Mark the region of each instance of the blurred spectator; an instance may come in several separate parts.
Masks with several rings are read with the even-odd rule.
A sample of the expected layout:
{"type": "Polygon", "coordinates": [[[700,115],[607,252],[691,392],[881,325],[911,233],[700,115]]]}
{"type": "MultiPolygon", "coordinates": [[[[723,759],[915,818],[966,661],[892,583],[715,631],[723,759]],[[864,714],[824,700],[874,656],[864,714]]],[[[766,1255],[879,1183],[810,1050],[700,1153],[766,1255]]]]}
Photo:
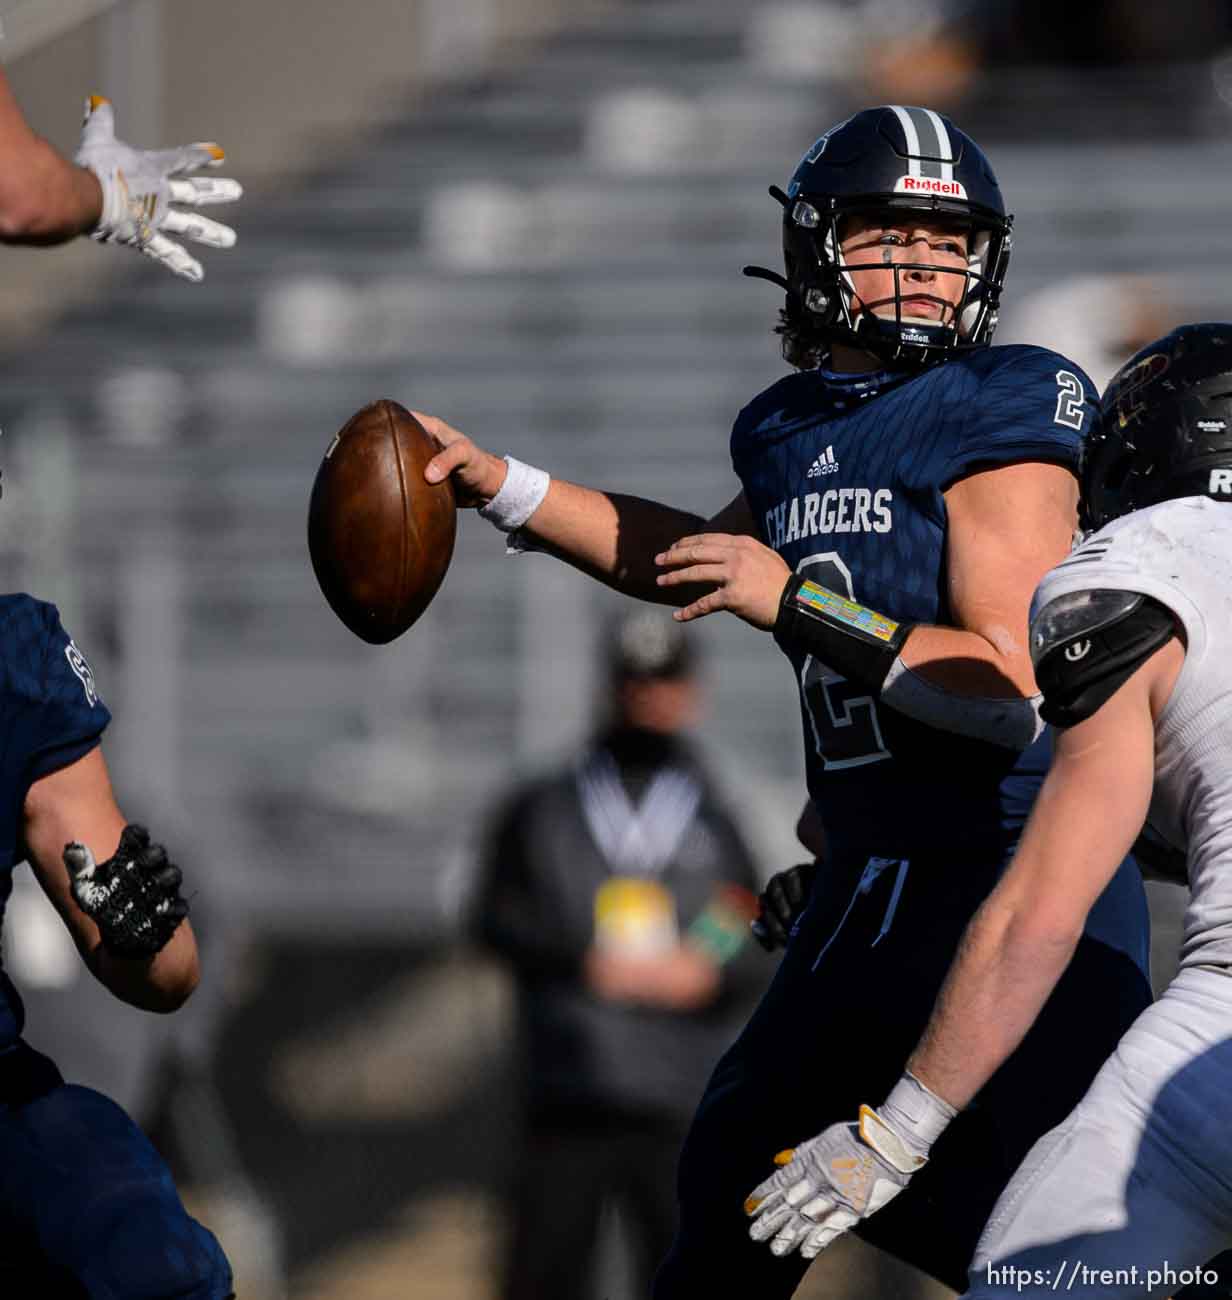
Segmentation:
{"type": "Polygon", "coordinates": [[[511,1196],[512,1229],[504,1295],[510,1300],[577,1300],[586,1294],[603,1208],[615,1200],[639,1241],[644,1286],[671,1243],[675,1228],[676,1156],[705,1079],[770,974],[764,957],[747,942],[757,882],[749,851],[684,734],[703,704],[691,648],[681,628],[660,610],[645,610],[624,619],[610,635],[607,712],[594,739],[567,768],[516,788],[490,826],[482,859],[476,922],[480,939],[510,964],[517,985],[525,1131],[511,1196]]]}
{"type": "Polygon", "coordinates": [[[983,59],[983,39],[991,11],[1002,6],[977,5],[965,0],[864,0],[862,8],[867,28],[863,97],[886,101],[934,105],[952,112],[964,102],[981,70],[983,59]]]}
{"type": "MultiPolygon", "coordinates": [[[[853,73],[862,77],[861,98],[907,103],[926,103],[952,112],[969,99],[991,70],[1037,65],[1084,70],[1144,68],[1206,61],[1232,43],[1232,7],[1220,0],[1179,0],[1168,6],[1143,4],[1140,0],[1095,0],[1078,6],[1067,0],[828,0],[807,10],[859,31],[863,57],[849,61],[853,73]]],[[[997,91],[995,81],[985,92],[997,91]]]]}
{"type": "Polygon", "coordinates": [[[814,85],[843,81],[855,98],[907,103],[927,103],[948,112],[963,100],[979,71],[985,22],[974,0],[771,0],[751,9],[745,45],[752,62],[774,72],[775,77],[810,81],[814,85]]]}
{"type": "MultiPolygon", "coordinates": [[[[965,77],[968,61],[982,52],[992,63],[1031,63],[1085,66],[1113,66],[1203,60],[1232,40],[1232,8],[1222,0],[1177,0],[1169,6],[1147,5],[1138,0],[1091,0],[1078,6],[1067,0],[855,0],[854,5],[829,0],[823,8],[857,12],[869,38],[902,54],[912,51],[926,67],[914,68],[903,58],[900,71],[910,84],[917,75],[940,74],[944,67],[961,80],[965,77]]],[[[935,89],[944,96],[944,77],[935,89]]]]}
{"type": "Polygon", "coordinates": [[[1082,367],[1101,391],[1114,372],[1145,344],[1167,332],[1186,318],[1161,281],[1142,274],[1104,274],[1066,278],[1027,296],[1007,316],[997,342],[1040,344],[1043,340],[1082,367]]]}
{"type": "Polygon", "coordinates": [[[1079,5],[1066,0],[1003,0],[980,6],[980,18],[987,33],[987,51],[995,60],[1092,66],[1111,66],[1204,60],[1232,39],[1232,8],[1222,0],[1175,0],[1167,5],[1142,4],[1141,0],[1091,0],[1079,5]]]}

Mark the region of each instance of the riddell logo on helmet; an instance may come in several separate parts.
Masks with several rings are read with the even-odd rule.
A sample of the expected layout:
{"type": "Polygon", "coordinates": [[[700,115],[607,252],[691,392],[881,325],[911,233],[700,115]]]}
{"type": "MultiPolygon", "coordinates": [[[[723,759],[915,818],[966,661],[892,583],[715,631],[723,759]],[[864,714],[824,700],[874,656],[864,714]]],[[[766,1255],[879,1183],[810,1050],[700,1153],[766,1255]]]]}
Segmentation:
{"type": "Polygon", "coordinates": [[[896,193],[921,193],[966,199],[967,193],[961,182],[954,180],[943,180],[939,178],[907,175],[899,178],[894,187],[896,193]]]}

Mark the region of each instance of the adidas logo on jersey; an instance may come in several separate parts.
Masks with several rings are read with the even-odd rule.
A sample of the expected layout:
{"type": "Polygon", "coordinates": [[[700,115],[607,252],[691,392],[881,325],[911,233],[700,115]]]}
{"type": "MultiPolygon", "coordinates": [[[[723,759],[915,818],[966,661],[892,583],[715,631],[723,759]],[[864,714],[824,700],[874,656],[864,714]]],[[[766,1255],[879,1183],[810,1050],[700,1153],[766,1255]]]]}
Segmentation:
{"type": "Polygon", "coordinates": [[[818,456],[809,469],[806,476],[809,479],[836,472],[839,467],[835,459],[833,447],[829,445],[822,454],[818,456]]]}

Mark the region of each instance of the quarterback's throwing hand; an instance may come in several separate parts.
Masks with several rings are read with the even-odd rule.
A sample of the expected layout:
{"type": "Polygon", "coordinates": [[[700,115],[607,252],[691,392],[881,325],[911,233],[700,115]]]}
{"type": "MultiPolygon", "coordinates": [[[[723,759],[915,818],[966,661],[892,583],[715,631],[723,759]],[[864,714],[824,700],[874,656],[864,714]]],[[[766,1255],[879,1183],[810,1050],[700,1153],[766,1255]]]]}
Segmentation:
{"type": "Polygon", "coordinates": [[[162,845],[151,842],[147,829],[136,825],[125,826],[114,856],[98,864],[87,846],[76,841],[65,845],[63,857],[76,903],[97,924],[104,945],[116,955],[131,958],[152,957],[163,948],[188,912],[188,903],[180,894],[183,873],[169,859],[162,845]]]}
{"type": "Polygon", "coordinates": [[[911,1175],[926,1164],[931,1145],[955,1113],[954,1109],[906,1073],[879,1111],[862,1105],[857,1123],[840,1123],[774,1159],[782,1168],[754,1189],[744,1204],[746,1214],[754,1217],[748,1233],[756,1241],[769,1241],[772,1253],[783,1256],[798,1248],[804,1258],[811,1259],[843,1233],[885,1205],[906,1187],[911,1175]]]}
{"type": "Polygon", "coordinates": [[[494,497],[503,485],[507,470],[506,461],[477,446],[470,438],[441,419],[418,411],[411,411],[414,417],[442,449],[424,468],[424,478],[433,484],[452,476],[457,502],[460,507],[483,507],[494,497]]]}
{"type": "Polygon", "coordinates": [[[204,274],[201,264],[168,235],[178,235],[213,248],[230,248],[236,241],[234,229],[193,212],[180,211],[173,203],[191,208],[233,202],[242,195],[242,187],[234,180],[190,175],[203,167],[215,167],[223,161],[224,151],[216,144],[200,143],[158,151],[138,150],[115,138],[113,108],[107,99],[93,95],[87,101],[81,141],[75,161],[96,175],[104,195],[99,223],[90,234],[95,240],[132,246],[183,278],[199,283],[204,274]]]}
{"type": "Polygon", "coordinates": [[[689,621],[720,610],[728,610],[753,626],[765,630],[773,629],[778,616],[780,602],[790,569],[778,554],[751,536],[714,533],[682,538],[655,558],[656,565],[667,570],[657,577],[659,587],[693,584],[710,586],[712,590],[676,612],[673,616],[680,621],[689,621]]]}

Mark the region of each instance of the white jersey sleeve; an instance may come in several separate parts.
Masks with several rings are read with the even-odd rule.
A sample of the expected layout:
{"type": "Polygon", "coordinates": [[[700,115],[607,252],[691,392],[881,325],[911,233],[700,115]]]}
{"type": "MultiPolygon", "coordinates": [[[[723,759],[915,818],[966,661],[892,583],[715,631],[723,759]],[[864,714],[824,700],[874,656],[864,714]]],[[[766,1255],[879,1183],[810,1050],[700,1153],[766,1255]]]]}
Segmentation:
{"type": "Polygon", "coordinates": [[[1186,920],[1181,963],[1232,965],[1232,505],[1200,496],[1169,501],[1119,518],[1089,538],[1042,580],[1032,605],[1033,638],[1042,623],[1041,614],[1067,597],[1096,592],[1109,610],[1116,607],[1118,592],[1146,595],[1167,609],[1183,629],[1186,657],[1170,699],[1156,722],[1156,777],[1148,823],[1165,842],[1186,853],[1192,898],[1186,920]]]}

